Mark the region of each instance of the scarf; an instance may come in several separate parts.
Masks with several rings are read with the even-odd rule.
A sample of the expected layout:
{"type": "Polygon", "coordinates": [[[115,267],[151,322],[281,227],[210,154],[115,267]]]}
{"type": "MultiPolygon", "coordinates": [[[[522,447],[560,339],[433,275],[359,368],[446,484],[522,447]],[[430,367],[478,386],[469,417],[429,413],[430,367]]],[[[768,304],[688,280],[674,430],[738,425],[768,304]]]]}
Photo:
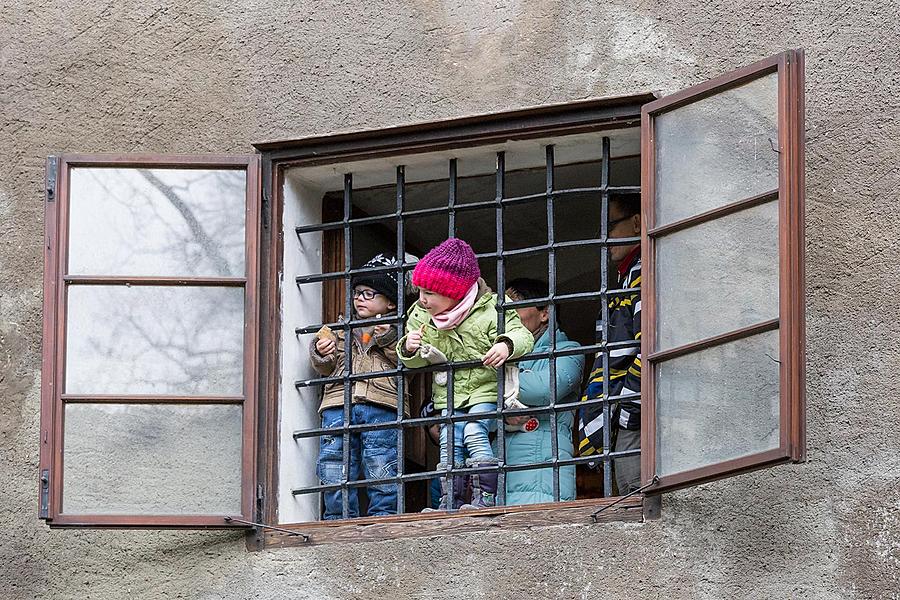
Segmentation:
{"type": "Polygon", "coordinates": [[[533,334],[534,341],[536,342],[542,337],[544,333],[548,330],[549,324],[545,323],[540,326],[533,334]]]}
{"type": "Polygon", "coordinates": [[[452,329],[459,325],[470,313],[476,301],[478,292],[478,284],[477,282],[471,286],[466,294],[457,305],[437,315],[431,317],[435,327],[439,330],[447,330],[452,329]]]}

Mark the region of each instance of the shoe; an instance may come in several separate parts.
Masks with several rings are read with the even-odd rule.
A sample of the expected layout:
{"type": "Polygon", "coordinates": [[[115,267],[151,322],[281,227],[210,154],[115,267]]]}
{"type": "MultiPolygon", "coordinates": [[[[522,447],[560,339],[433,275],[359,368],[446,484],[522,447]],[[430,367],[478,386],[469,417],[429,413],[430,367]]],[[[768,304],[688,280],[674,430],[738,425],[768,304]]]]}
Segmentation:
{"type": "MultiPolygon", "coordinates": [[[[428,512],[445,511],[449,509],[458,510],[465,502],[465,495],[466,491],[467,477],[463,475],[455,475],[451,478],[443,477],[440,480],[442,494],[438,509],[428,507],[422,510],[423,513],[428,512]],[[452,478],[452,490],[449,483],[452,478]]],[[[440,471],[446,469],[446,465],[440,463],[436,466],[436,470],[440,471]]],[[[464,466],[460,464],[455,468],[461,468],[464,466]]]]}
{"type": "MultiPolygon", "coordinates": [[[[472,492],[472,499],[469,504],[465,504],[460,507],[461,510],[469,510],[494,507],[496,504],[496,495],[498,484],[499,471],[471,474],[472,492]]],[[[467,467],[476,468],[495,466],[499,464],[499,460],[495,457],[490,459],[467,459],[467,467]]]]}

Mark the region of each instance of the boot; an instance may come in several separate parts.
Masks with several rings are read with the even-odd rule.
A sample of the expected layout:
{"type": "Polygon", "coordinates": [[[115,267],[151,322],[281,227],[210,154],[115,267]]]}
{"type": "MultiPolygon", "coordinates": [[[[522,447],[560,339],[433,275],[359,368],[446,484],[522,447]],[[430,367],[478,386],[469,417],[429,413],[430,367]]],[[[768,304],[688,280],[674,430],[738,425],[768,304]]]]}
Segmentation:
{"type": "MultiPolygon", "coordinates": [[[[472,498],[471,503],[462,505],[460,510],[467,510],[494,507],[496,503],[496,495],[498,484],[498,479],[499,473],[495,471],[487,473],[477,473],[471,475],[472,491],[472,498]]],[[[489,459],[467,459],[467,467],[478,468],[499,465],[499,460],[495,458],[489,459]]]]}
{"type": "MultiPolygon", "coordinates": [[[[428,507],[420,512],[426,512],[445,511],[449,509],[456,510],[460,508],[465,502],[465,497],[467,477],[463,475],[455,475],[451,478],[443,477],[440,480],[442,494],[438,509],[428,507]],[[450,482],[452,478],[452,487],[450,482]]],[[[447,466],[441,463],[436,466],[436,470],[444,470],[447,466]]],[[[464,466],[459,464],[457,468],[461,468],[464,466]]]]}

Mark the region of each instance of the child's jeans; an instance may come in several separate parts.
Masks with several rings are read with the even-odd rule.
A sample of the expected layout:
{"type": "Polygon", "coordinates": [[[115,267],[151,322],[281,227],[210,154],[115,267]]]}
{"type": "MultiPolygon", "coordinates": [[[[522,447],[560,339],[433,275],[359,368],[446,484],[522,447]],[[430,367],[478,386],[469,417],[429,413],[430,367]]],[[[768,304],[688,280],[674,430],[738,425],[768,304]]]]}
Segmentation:
{"type": "MultiPolygon", "coordinates": [[[[463,464],[467,454],[473,460],[493,458],[494,454],[488,436],[488,431],[496,429],[496,419],[492,417],[475,421],[462,421],[454,423],[453,448],[455,465],[463,464]]],[[[496,403],[480,403],[464,409],[455,409],[453,414],[473,414],[496,411],[496,403]]],[[[447,424],[442,424],[440,430],[440,459],[442,464],[447,464],[447,424]]],[[[442,416],[447,416],[447,409],[441,411],[442,416]]]]}
{"type": "MultiPolygon", "coordinates": [[[[397,476],[397,429],[382,429],[349,433],[350,448],[348,481],[358,481],[364,473],[365,479],[379,479],[397,476]]],[[[338,484],[343,480],[343,435],[339,431],[320,437],[320,448],[317,466],[318,475],[323,484],[338,484]]],[[[368,516],[394,515],[397,510],[397,484],[367,486],[368,516]]],[[[371,403],[356,403],[351,406],[351,424],[371,424],[395,421],[397,417],[396,410],[371,403]]],[[[342,509],[342,491],[324,492],[325,510],[324,519],[330,520],[343,518],[342,509]]],[[[322,411],[322,427],[327,428],[343,426],[343,407],[334,407],[322,411]]],[[[349,488],[348,492],[349,518],[359,517],[358,488],[349,488]]]]}

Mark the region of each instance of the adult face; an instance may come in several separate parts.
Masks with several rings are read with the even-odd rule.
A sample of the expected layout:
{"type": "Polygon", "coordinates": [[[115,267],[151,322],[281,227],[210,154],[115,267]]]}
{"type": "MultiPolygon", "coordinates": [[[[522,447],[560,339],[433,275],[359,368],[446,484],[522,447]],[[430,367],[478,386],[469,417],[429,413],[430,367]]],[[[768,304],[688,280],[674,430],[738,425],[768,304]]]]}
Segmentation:
{"type": "MultiPolygon", "coordinates": [[[[516,308],[515,309],[522,322],[529,331],[533,334],[549,321],[548,307],[539,308],[535,307],[516,308]]],[[[506,295],[515,300],[523,300],[522,296],[515,290],[510,288],[506,291],[506,295]]]]}
{"type": "MultiPolygon", "coordinates": [[[[620,206],[615,203],[610,203],[610,221],[609,238],[614,238],[635,237],[640,235],[641,230],[640,215],[636,214],[626,217],[624,212],[620,206]]],[[[634,247],[634,245],[626,245],[624,246],[615,246],[610,248],[610,257],[613,263],[618,264],[625,258],[634,247]]]]}

